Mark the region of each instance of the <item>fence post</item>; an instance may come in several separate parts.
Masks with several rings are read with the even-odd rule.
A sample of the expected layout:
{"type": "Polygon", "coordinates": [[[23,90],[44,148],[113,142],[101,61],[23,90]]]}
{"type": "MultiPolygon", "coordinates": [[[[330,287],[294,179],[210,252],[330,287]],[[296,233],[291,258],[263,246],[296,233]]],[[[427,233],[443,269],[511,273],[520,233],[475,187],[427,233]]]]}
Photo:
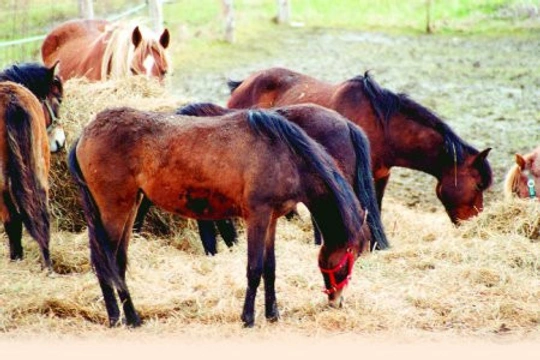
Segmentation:
{"type": "Polygon", "coordinates": [[[163,21],[162,0],[147,0],[147,2],[149,6],[149,12],[152,24],[153,30],[158,33],[162,31],[163,27],[163,21]]]}
{"type": "Polygon", "coordinates": [[[93,0],[78,0],[78,5],[79,15],[81,18],[88,19],[93,19],[94,17],[93,0]]]}
{"type": "Polygon", "coordinates": [[[426,31],[429,35],[430,34],[433,32],[431,19],[432,7],[432,1],[430,0],[426,0],[426,31]]]}
{"type": "Polygon", "coordinates": [[[234,28],[235,24],[234,19],[234,7],[233,0],[222,0],[223,9],[223,13],[225,18],[225,40],[230,43],[234,43],[234,28]]]}
{"type": "Polygon", "coordinates": [[[290,4],[289,0],[277,0],[278,11],[277,16],[277,23],[280,24],[285,24],[289,23],[290,19],[290,4]]]}

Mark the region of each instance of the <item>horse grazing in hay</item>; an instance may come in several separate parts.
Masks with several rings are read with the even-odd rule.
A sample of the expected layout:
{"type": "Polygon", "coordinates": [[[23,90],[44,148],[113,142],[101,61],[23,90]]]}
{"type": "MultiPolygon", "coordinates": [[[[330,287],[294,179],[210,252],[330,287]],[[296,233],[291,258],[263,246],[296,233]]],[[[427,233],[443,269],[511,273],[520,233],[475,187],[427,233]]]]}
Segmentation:
{"type": "Polygon", "coordinates": [[[312,102],[335,110],[362,127],[370,141],[373,174],[380,209],[385,188],[389,179],[391,167],[398,166],[417,170],[433,175],[437,180],[436,193],[450,218],[456,224],[477,214],[483,209],[483,193],[492,183],[492,173],[487,158],[490,147],[480,152],[466,143],[446,124],[432,112],[403,94],[397,94],[382,88],[367,73],[336,85],[325,83],[306,75],[282,68],[272,68],[254,73],[242,82],[229,81],[231,96],[228,102],[228,108],[270,107],[312,102]]]}
{"type": "Polygon", "coordinates": [[[271,322],[279,319],[275,291],[275,261],[274,244],[277,219],[292,210],[298,202],[303,202],[314,216],[325,240],[319,252],[319,262],[330,304],[335,306],[341,303],[343,290],[350,278],[354,262],[369,246],[369,234],[362,209],[352,189],[327,153],[301,129],[275,113],[260,111],[239,112],[220,117],[198,118],[123,108],[104,110],[85,128],[69,154],[69,168],[80,188],[89,231],[91,259],[105,299],[110,325],[118,323],[120,314],[114,291],[118,293],[128,325],[139,326],[141,321],[135,309],[125,282],[128,243],[137,207],[143,195],[160,208],[190,218],[212,220],[241,217],[246,221],[248,246],[247,289],[241,318],[246,327],[253,326],[256,291],[263,276],[265,291],[265,315],[271,322]]]}
{"type": "Polygon", "coordinates": [[[516,154],[515,159],[516,164],[510,169],[505,178],[504,192],[506,198],[510,198],[516,196],[521,198],[540,199],[540,146],[526,155],[516,154]]]}
{"type": "MultiPolygon", "coordinates": [[[[371,248],[386,249],[389,245],[385,234],[376,200],[376,196],[373,184],[370,160],[369,142],[360,128],[334,111],[314,104],[300,104],[274,108],[275,112],[302,128],[308,135],[324,147],[328,154],[334,158],[348,182],[351,184],[361,205],[367,210],[367,221],[371,234],[371,248]]],[[[177,110],[177,114],[193,116],[220,116],[237,111],[229,109],[210,103],[194,103],[183,107],[177,110]]],[[[203,232],[208,236],[202,239],[205,246],[215,247],[215,233],[211,232],[214,225],[210,222],[199,224],[199,228],[211,228],[203,232]]],[[[229,233],[234,231],[233,222],[225,224],[218,224],[218,229],[224,229],[229,233]]],[[[313,221],[316,244],[322,244],[317,224],[313,221]]]]}
{"type": "Polygon", "coordinates": [[[64,146],[65,137],[63,131],[57,123],[59,106],[62,96],[62,83],[55,73],[55,67],[48,68],[38,64],[29,63],[10,66],[0,73],[0,140],[1,146],[0,159],[0,219],[3,223],[9,240],[10,259],[14,260],[23,259],[23,250],[21,242],[23,224],[32,238],[36,239],[41,251],[43,267],[51,269],[50,252],[49,254],[50,226],[48,207],[48,177],[51,150],[56,151],[64,146]]]}
{"type": "Polygon", "coordinates": [[[170,38],[169,32],[166,28],[158,38],[147,28],[129,23],[110,23],[105,20],[70,20],[53,29],[46,37],[41,48],[42,57],[45,64],[52,64],[59,60],[61,61],[60,72],[61,77],[65,80],[75,77],[85,77],[92,81],[105,80],[111,78],[119,78],[131,75],[145,75],[163,81],[170,67],[166,50],[169,44],[170,38]]]}

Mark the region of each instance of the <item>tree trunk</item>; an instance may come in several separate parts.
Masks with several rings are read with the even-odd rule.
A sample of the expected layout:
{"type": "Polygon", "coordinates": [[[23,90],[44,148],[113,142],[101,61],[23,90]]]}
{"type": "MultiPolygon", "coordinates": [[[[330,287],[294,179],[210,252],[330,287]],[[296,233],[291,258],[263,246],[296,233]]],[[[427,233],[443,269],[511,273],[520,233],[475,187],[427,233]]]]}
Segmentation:
{"type": "Polygon", "coordinates": [[[223,8],[223,12],[225,19],[225,33],[224,37],[226,42],[233,43],[234,41],[234,29],[235,25],[234,12],[233,0],[222,0],[223,8]]]}
{"type": "Polygon", "coordinates": [[[94,17],[93,0],[78,0],[78,5],[79,15],[81,18],[88,19],[93,19],[94,17]]]}

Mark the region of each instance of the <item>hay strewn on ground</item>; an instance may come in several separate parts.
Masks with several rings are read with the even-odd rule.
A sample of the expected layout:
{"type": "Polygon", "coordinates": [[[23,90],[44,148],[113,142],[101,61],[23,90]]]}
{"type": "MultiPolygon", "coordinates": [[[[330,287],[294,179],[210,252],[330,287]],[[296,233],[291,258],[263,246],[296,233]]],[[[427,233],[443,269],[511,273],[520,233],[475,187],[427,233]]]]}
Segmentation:
{"type": "MultiPolygon", "coordinates": [[[[318,248],[312,244],[312,234],[306,211],[301,212],[305,220],[279,220],[277,246],[277,295],[282,318],[276,325],[264,320],[264,292],[261,287],[257,301],[256,329],[243,330],[239,319],[245,290],[246,242],[242,232],[239,245],[228,251],[221,241],[217,257],[204,256],[195,228],[188,226],[179,234],[164,238],[135,236],[129,251],[130,263],[128,282],[136,305],[145,321],[136,334],[158,337],[162,334],[202,337],[253,339],[267,338],[278,333],[304,334],[314,338],[340,334],[353,336],[409,337],[464,336],[485,339],[539,339],[540,309],[537,302],[540,297],[540,245],[538,241],[540,206],[539,202],[523,201],[495,202],[478,217],[458,228],[452,226],[443,212],[426,213],[408,208],[388,197],[383,217],[392,245],[390,250],[371,254],[357,261],[344,309],[329,309],[322,291],[323,282],[317,266],[318,248]]],[[[129,338],[131,332],[124,328],[106,329],[106,312],[97,281],[90,269],[86,234],[59,232],[53,235],[51,250],[55,269],[63,274],[49,278],[39,271],[39,259],[37,245],[25,237],[24,245],[28,255],[22,262],[9,263],[6,246],[0,250],[0,281],[3,285],[0,295],[0,332],[9,337],[53,336],[74,335],[90,338],[108,337],[129,338]]]]}
{"type": "MultiPolygon", "coordinates": [[[[53,219],[59,230],[74,231],[81,231],[85,225],[81,207],[78,200],[78,194],[67,168],[66,159],[68,151],[84,126],[99,112],[107,108],[114,107],[127,106],[142,110],[163,111],[173,111],[186,102],[182,99],[173,97],[166,92],[165,88],[155,81],[142,77],[130,77],[122,80],[113,80],[105,82],[93,83],[83,79],[73,79],[66,82],[64,91],[65,95],[61,110],[61,119],[67,137],[67,141],[65,150],[52,156],[51,177],[51,211],[53,215],[53,219]]],[[[176,230],[178,225],[186,223],[179,218],[152,209],[145,223],[144,230],[155,234],[164,235],[176,230]]]]}

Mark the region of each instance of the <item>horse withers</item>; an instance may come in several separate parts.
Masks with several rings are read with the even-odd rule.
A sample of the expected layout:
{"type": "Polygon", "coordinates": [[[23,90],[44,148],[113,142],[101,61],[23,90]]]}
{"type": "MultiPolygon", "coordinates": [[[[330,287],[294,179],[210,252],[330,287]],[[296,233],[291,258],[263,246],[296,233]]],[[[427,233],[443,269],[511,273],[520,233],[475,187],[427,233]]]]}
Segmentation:
{"type": "Polygon", "coordinates": [[[505,178],[504,193],[506,198],[510,198],[514,197],[534,199],[536,200],[540,199],[540,146],[529,153],[524,155],[518,154],[515,155],[515,163],[508,172],[505,178]]]}
{"type": "Polygon", "coordinates": [[[168,113],[145,112],[127,108],[118,108],[102,111],[84,129],[69,154],[69,168],[82,194],[84,211],[88,226],[92,263],[104,296],[110,325],[118,324],[120,316],[115,290],[123,306],[126,323],[131,326],[140,326],[141,320],[133,304],[125,279],[128,245],[137,209],[142,197],[146,196],[154,205],[170,212],[194,219],[213,220],[240,217],[246,221],[248,250],[247,289],[241,318],[246,327],[254,326],[254,311],[256,293],[262,277],[264,281],[266,318],[273,322],[279,318],[275,292],[275,261],[274,244],[277,219],[292,210],[298,202],[303,202],[315,218],[325,240],[319,252],[319,262],[330,304],[336,305],[341,302],[342,293],[350,278],[353,264],[360,254],[369,250],[369,231],[364,220],[364,213],[352,189],[330,156],[300,128],[275,113],[260,111],[240,112],[213,118],[186,118],[168,113]]]}
{"type": "Polygon", "coordinates": [[[23,259],[23,250],[21,241],[23,224],[32,238],[36,240],[40,248],[43,266],[51,272],[51,263],[49,250],[50,226],[48,207],[48,176],[50,165],[50,152],[56,152],[64,146],[65,138],[63,130],[58,122],[58,114],[63,92],[62,83],[55,73],[55,66],[50,68],[34,63],[11,65],[0,73],[0,112],[1,116],[0,127],[1,156],[0,167],[0,219],[3,223],[9,240],[10,259],[14,260],[23,259]]]}
{"type": "Polygon", "coordinates": [[[42,59],[46,65],[51,65],[60,60],[60,75],[64,81],[76,77],[85,77],[91,81],[95,81],[119,78],[132,75],[142,75],[157,79],[162,83],[170,68],[170,61],[166,51],[169,45],[170,37],[168,29],[164,29],[159,37],[146,27],[130,22],[111,23],[105,20],[77,20],[68,21],[54,28],[46,37],[41,47],[42,59]]]}
{"type": "Polygon", "coordinates": [[[396,94],[379,86],[368,73],[334,85],[326,83],[309,76],[283,68],[271,68],[253,73],[241,82],[229,81],[231,96],[226,105],[230,108],[272,107],[303,103],[315,103],[335,110],[358,125],[362,127],[370,141],[372,166],[379,205],[380,209],[384,193],[392,167],[397,166],[422,171],[437,178],[436,193],[452,222],[456,224],[478,214],[483,208],[483,193],[492,184],[492,172],[487,158],[490,148],[480,151],[465,142],[443,121],[433,112],[411,99],[405,94],[396,94]]]}

